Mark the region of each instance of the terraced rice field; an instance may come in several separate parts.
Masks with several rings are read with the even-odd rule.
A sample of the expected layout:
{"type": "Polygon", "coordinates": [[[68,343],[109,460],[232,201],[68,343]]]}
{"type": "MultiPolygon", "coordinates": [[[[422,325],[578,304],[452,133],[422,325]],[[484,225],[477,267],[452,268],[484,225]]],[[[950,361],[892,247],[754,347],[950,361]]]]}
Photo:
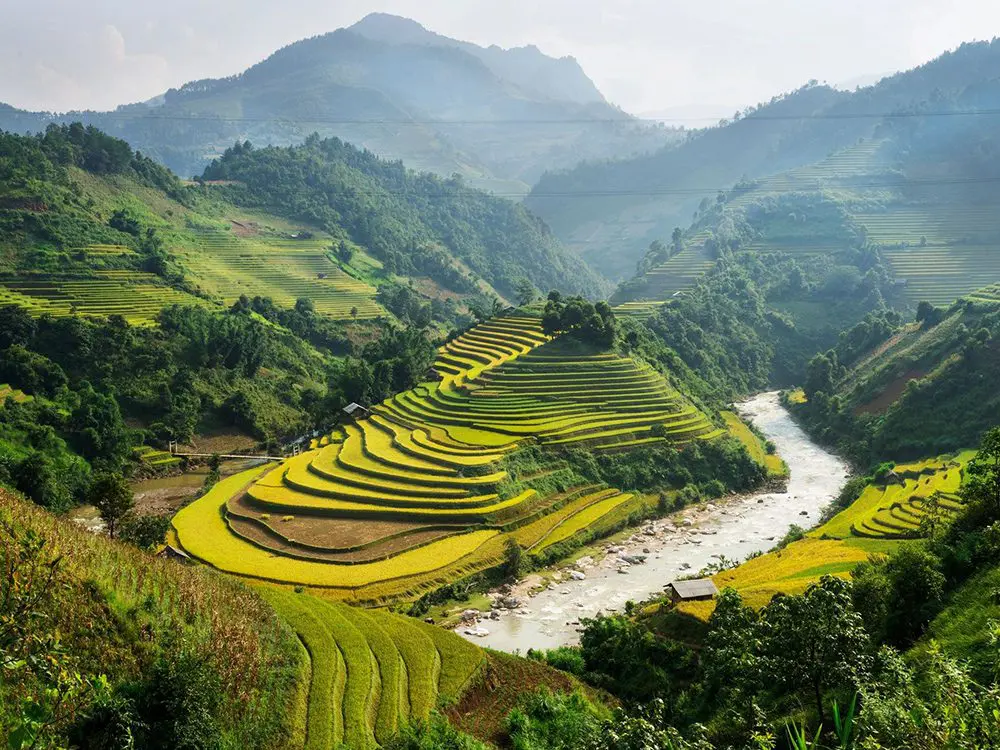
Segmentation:
{"type": "MultiPolygon", "coordinates": [[[[878,161],[878,153],[882,143],[878,141],[867,141],[837,152],[814,164],[755,180],[752,189],[732,192],[727,205],[727,211],[739,211],[756,198],[800,191],[811,191],[837,187],[869,172],[878,161]]],[[[652,300],[665,301],[695,286],[700,278],[714,267],[716,261],[704,247],[709,232],[700,230],[685,238],[685,249],[647,272],[642,295],[652,300]]],[[[823,253],[835,248],[798,244],[792,244],[786,249],[807,254],[823,253]]],[[[750,249],[766,249],[760,246],[750,249]]]]}
{"type": "Polygon", "coordinates": [[[896,276],[905,282],[905,294],[912,303],[926,301],[938,306],[948,306],[960,297],[975,293],[985,284],[1000,280],[1000,246],[933,246],[900,250],[882,251],[896,276]]]}
{"type": "Polygon", "coordinates": [[[149,446],[139,446],[134,449],[135,455],[143,464],[152,468],[157,468],[161,469],[176,466],[181,463],[181,458],[173,455],[166,451],[158,450],[149,446]]]}
{"type": "Polygon", "coordinates": [[[710,439],[723,433],[649,367],[610,353],[580,354],[560,341],[547,342],[536,317],[512,316],[483,323],[442,348],[436,365],[444,380],[425,384],[375,405],[369,418],[344,426],[308,451],[266,469],[222,481],[209,495],[180,512],[173,522],[179,542],[191,554],[231,573],[322,588],[325,596],[370,602],[413,596],[442,581],[499,563],[508,534],[525,547],[539,550],[573,537],[627,507],[633,497],[608,488],[572,486],[562,461],[554,460],[535,480],[547,477],[563,486],[553,495],[532,490],[532,478],[509,478],[504,458],[525,440],[554,446],[606,450],[653,442],[710,439]]]}
{"type": "Polygon", "coordinates": [[[291,307],[299,297],[312,299],[318,313],[337,319],[372,318],[385,314],[373,298],[376,289],[349,276],[327,257],[328,240],[318,239],[242,238],[226,231],[204,231],[199,233],[197,246],[174,249],[180,260],[203,288],[230,305],[242,295],[271,297],[279,306],[291,307]]]}
{"type": "Polygon", "coordinates": [[[902,483],[891,483],[884,486],[870,485],[855,503],[836,517],[813,532],[811,536],[840,538],[857,537],[873,539],[907,539],[922,536],[922,524],[931,523],[936,519],[943,521],[951,518],[962,508],[962,502],[957,493],[961,484],[963,467],[973,457],[973,452],[965,452],[953,458],[947,457],[895,467],[902,483]]]}
{"type": "MultiPolygon", "coordinates": [[[[868,485],[858,500],[827,522],[786,547],[749,560],[734,568],[717,574],[712,578],[720,590],[727,587],[736,589],[748,604],[758,608],[764,607],[775,594],[799,594],[823,575],[849,576],[855,566],[873,554],[888,554],[902,543],[918,536],[930,502],[937,502],[937,514],[946,519],[960,507],[957,492],[960,486],[963,467],[976,454],[973,450],[954,456],[943,456],[909,464],[898,465],[895,469],[903,484],[868,485]]],[[[680,612],[705,620],[711,615],[715,604],[710,601],[678,604],[680,612]]]]}
{"type": "Polygon", "coordinates": [[[18,389],[13,388],[7,384],[0,384],[0,406],[8,399],[18,403],[23,403],[31,400],[34,398],[18,389]]]}
{"type": "Polygon", "coordinates": [[[426,720],[439,701],[455,702],[485,664],[485,655],[479,648],[451,633],[415,620],[381,611],[368,611],[270,587],[262,587],[260,592],[297,634],[307,655],[302,677],[309,690],[298,722],[305,727],[305,750],[330,750],[344,746],[364,750],[384,745],[405,723],[426,720]]]}
{"type": "Polygon", "coordinates": [[[661,306],[666,302],[662,300],[654,301],[643,300],[623,303],[613,308],[616,317],[623,317],[632,318],[637,320],[644,321],[656,314],[661,306]]]}
{"type": "Polygon", "coordinates": [[[1000,284],[993,284],[966,295],[967,298],[981,304],[1000,304],[1000,284]]]}
{"type": "Polygon", "coordinates": [[[97,271],[91,276],[75,276],[53,275],[24,278],[0,279],[0,305],[14,304],[24,308],[31,314],[37,316],[48,314],[58,317],[77,315],[96,317],[120,315],[133,324],[149,323],[157,316],[162,308],[171,304],[204,304],[199,298],[163,285],[161,280],[153,274],[129,271],[97,271]]]}

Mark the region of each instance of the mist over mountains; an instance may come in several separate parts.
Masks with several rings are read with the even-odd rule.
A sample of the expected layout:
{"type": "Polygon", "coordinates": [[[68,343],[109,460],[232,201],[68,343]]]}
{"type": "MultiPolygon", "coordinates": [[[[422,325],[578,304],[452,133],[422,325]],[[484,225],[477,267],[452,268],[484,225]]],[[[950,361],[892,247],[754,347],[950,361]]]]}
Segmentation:
{"type": "Polygon", "coordinates": [[[580,160],[632,155],[659,147],[673,138],[671,131],[646,125],[608,103],[573,58],[553,59],[532,46],[514,49],[485,48],[432,33],[412,20],[374,13],[353,26],[291,44],[240,74],[228,78],[195,80],[144,103],[123,105],[112,112],[30,113],[0,105],[0,128],[17,132],[38,131],[50,122],[83,121],[122,138],[183,176],[198,173],[236,139],[266,145],[295,145],[312,133],[338,137],[390,159],[403,159],[408,166],[448,176],[457,173],[476,185],[515,195],[523,194],[545,170],[571,167],[580,160]]]}

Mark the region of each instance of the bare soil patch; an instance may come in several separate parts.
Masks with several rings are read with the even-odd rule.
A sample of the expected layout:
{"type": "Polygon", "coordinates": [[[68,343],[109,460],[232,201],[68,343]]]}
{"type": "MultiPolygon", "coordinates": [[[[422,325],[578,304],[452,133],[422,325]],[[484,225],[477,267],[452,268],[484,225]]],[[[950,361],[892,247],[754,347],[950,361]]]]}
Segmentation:
{"type": "Polygon", "coordinates": [[[905,373],[887,386],[880,395],[866,404],[860,406],[855,409],[855,414],[880,414],[887,410],[899,397],[903,392],[908,382],[924,377],[927,373],[920,370],[913,369],[905,373]]]}

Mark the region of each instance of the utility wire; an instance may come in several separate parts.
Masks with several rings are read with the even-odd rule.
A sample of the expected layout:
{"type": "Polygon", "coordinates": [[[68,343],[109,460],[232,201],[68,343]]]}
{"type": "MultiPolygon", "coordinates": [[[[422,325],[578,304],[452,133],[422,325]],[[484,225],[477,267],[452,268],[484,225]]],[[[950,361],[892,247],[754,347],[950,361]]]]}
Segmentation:
{"type": "MultiPolygon", "coordinates": [[[[465,119],[460,120],[403,118],[394,119],[382,118],[330,118],[230,117],[211,114],[203,116],[188,114],[154,114],[155,108],[143,112],[101,112],[79,111],[62,114],[44,113],[26,113],[30,116],[59,120],[71,119],[75,117],[129,121],[192,121],[210,123],[264,123],[294,125],[328,124],[333,125],[398,125],[421,126],[429,125],[446,126],[546,125],[587,124],[613,124],[626,125],[644,123],[651,124],[669,122],[705,122],[714,123],[728,118],[640,118],[624,115],[620,118],[486,119],[475,120],[465,119]]],[[[1000,116],[1000,108],[993,109],[959,110],[928,112],[911,112],[907,111],[871,113],[858,112],[775,115],[746,114],[737,120],[728,119],[729,123],[752,121],[848,120],[871,119],[891,119],[990,116],[1000,116]]]]}

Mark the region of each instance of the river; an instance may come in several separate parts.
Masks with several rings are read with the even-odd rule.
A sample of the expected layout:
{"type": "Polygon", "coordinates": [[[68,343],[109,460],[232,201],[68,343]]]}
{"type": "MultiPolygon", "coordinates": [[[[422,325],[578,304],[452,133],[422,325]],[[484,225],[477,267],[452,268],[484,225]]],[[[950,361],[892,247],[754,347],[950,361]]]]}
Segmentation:
{"type": "Polygon", "coordinates": [[[722,557],[740,562],[753,552],[769,550],[794,524],[807,528],[816,524],[824,507],[838,495],[849,474],[846,462],[812,442],[781,405],[777,392],[766,392],[737,405],[737,410],[775,444],[777,451],[790,468],[790,478],[785,492],[763,492],[688,509],[647,525],[616,545],[605,545],[606,556],[595,562],[583,557],[573,569],[568,564],[555,573],[548,586],[538,591],[539,576],[529,576],[514,588],[513,595],[522,602],[515,610],[497,609],[499,619],[484,617],[479,623],[460,626],[457,631],[478,644],[510,652],[578,643],[579,618],[623,609],[627,600],[641,601],[661,592],[666,584],[677,577],[697,572],[722,557]],[[622,562],[621,555],[631,556],[646,554],[646,563],[631,565],[622,562]],[[583,576],[582,581],[570,578],[570,569],[583,576]]]}

